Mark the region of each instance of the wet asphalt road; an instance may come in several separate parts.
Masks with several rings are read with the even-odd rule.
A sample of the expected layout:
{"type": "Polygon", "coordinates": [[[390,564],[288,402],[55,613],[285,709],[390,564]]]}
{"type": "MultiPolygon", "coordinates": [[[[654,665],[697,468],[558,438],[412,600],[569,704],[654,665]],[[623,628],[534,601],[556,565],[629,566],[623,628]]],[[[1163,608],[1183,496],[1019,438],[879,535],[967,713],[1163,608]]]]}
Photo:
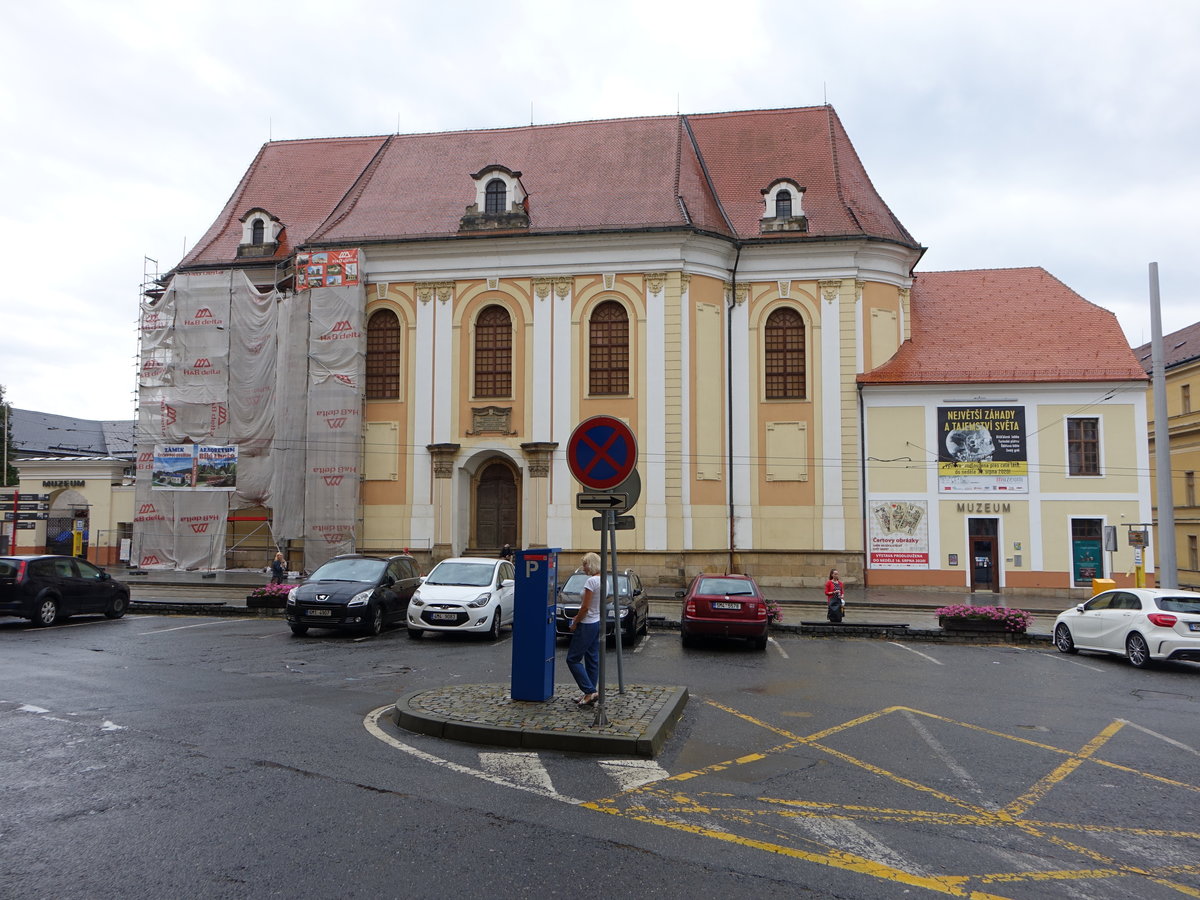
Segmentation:
{"type": "Polygon", "coordinates": [[[399,694],[426,686],[508,680],[511,644],[440,636],[410,642],[401,630],[362,640],[340,634],[293,639],[280,620],[131,615],[118,621],[84,617],[48,630],[0,619],[0,897],[437,897],[484,890],[492,897],[577,896],[586,893],[711,897],[852,897],[953,896],[1145,898],[1190,896],[1200,889],[1200,839],[1194,813],[1200,794],[1200,666],[1180,664],[1145,671],[1099,656],[1062,656],[1049,647],[969,646],[778,636],[762,654],[733,643],[683,650],[676,632],[655,631],[626,658],[628,678],[688,686],[692,698],[676,733],[653,762],[451,744],[398,731],[384,713],[399,694]]]}

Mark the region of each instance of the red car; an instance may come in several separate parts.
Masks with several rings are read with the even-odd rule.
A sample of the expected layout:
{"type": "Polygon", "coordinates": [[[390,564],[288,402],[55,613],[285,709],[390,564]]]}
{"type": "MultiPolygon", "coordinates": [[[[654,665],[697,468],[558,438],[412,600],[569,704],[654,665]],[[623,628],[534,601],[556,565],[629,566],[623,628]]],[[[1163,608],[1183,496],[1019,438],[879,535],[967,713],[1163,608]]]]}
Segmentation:
{"type": "Polygon", "coordinates": [[[696,577],[687,591],[676,592],[682,598],[681,633],[683,647],[692,646],[697,635],[748,638],[759,651],[766,648],[768,631],[768,614],[766,601],[755,581],[750,576],[734,574],[703,574],[696,577]]]}

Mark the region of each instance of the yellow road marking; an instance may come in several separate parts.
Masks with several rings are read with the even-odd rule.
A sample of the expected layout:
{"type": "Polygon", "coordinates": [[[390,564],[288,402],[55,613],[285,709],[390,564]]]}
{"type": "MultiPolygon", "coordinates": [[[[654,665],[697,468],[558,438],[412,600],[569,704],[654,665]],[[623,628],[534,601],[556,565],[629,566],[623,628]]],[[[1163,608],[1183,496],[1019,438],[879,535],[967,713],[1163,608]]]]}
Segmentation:
{"type": "Polygon", "coordinates": [[[1190,791],[1200,791],[1199,787],[1103,760],[1096,756],[1127,724],[1125,720],[1115,720],[1078,750],[1070,750],[907,707],[889,707],[804,736],[709,699],[707,704],[786,740],[768,749],[708,765],[620,795],[630,800],[639,793],[658,802],[654,811],[645,802],[620,809],[613,798],[581,804],[587,808],[683,831],[952,896],[994,899],[999,896],[973,889],[970,885],[1070,881],[1137,877],[1200,900],[1200,890],[1173,880],[1173,876],[1200,874],[1200,865],[1144,867],[1122,864],[1097,851],[1065,838],[1066,833],[1115,834],[1185,840],[1200,840],[1200,832],[1031,820],[1022,817],[1087,761],[1190,791]],[[771,815],[794,819],[822,819],[936,826],[1011,829],[1082,857],[1094,865],[1063,869],[930,877],[916,874],[809,840],[800,839],[822,849],[813,851],[682,821],[692,815],[718,816],[740,825],[766,826],[771,815]],[[905,712],[1067,757],[1016,799],[999,809],[987,809],[826,745],[820,741],[895,712],[905,712]],[[963,812],[886,808],[767,797],[753,798],[765,807],[752,809],[719,805],[721,800],[741,800],[730,793],[685,794],[666,787],[667,782],[684,784],[731,768],[750,764],[801,746],[816,750],[864,771],[956,807],[963,812]]]}

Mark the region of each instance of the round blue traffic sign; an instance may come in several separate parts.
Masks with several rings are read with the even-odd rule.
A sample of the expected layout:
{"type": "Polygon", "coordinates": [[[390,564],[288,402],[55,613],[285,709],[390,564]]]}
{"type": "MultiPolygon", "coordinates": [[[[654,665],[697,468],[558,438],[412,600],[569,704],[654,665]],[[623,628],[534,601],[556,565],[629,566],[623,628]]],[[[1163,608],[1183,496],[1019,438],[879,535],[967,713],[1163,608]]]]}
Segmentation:
{"type": "Polygon", "coordinates": [[[573,431],[567,445],[568,461],[572,473],[578,482],[588,488],[599,491],[612,489],[623,482],[635,468],[637,461],[637,441],[627,424],[611,416],[601,415],[592,417],[580,423],[573,431]]]}

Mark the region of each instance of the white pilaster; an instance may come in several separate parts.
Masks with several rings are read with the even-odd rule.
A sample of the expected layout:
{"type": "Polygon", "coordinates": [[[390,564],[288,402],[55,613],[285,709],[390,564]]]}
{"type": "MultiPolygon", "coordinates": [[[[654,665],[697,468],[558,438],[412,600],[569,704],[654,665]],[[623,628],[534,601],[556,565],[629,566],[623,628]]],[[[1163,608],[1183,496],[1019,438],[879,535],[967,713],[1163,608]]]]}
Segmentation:
{"type": "Polygon", "coordinates": [[[733,337],[729,351],[731,355],[730,392],[733,402],[726,401],[726,408],[731,418],[731,432],[732,467],[730,472],[734,517],[734,541],[738,550],[748,550],[754,547],[753,513],[751,487],[755,468],[751,463],[751,410],[757,408],[750,384],[750,337],[747,296],[739,296],[735,288],[734,304],[725,311],[730,318],[729,326],[733,337]]]}
{"type": "Polygon", "coordinates": [[[550,407],[552,411],[548,439],[559,444],[552,458],[550,495],[547,510],[549,544],[566,548],[575,547],[572,529],[572,514],[576,486],[568,465],[567,444],[576,423],[572,400],[577,388],[575,381],[575,343],[572,326],[573,278],[556,278],[551,295],[546,302],[550,305],[552,344],[551,368],[555,376],[550,379],[550,407]]]}
{"type": "Polygon", "coordinates": [[[664,305],[666,280],[654,282],[660,286],[658,293],[651,293],[647,287],[645,336],[640,348],[644,353],[646,369],[646,421],[649,433],[639,437],[639,458],[638,469],[642,479],[641,524],[645,550],[658,551],[667,549],[666,472],[666,434],[662,425],[666,417],[665,357],[662,349],[665,345],[665,314],[664,305]]]}
{"type": "Polygon", "coordinates": [[[438,386],[435,381],[434,300],[428,299],[417,301],[416,308],[414,355],[413,389],[410,393],[413,410],[412,522],[411,533],[414,539],[426,541],[426,546],[432,546],[435,539],[434,506],[432,500],[432,460],[425,446],[433,442],[433,408],[438,386]]]}
{"type": "Polygon", "coordinates": [[[842,471],[842,443],[841,372],[842,367],[841,324],[842,303],[840,293],[840,282],[822,282],[820,286],[821,338],[820,394],[821,398],[821,457],[816,467],[821,474],[820,500],[822,506],[824,550],[839,550],[845,548],[845,528],[843,510],[842,471]]]}

